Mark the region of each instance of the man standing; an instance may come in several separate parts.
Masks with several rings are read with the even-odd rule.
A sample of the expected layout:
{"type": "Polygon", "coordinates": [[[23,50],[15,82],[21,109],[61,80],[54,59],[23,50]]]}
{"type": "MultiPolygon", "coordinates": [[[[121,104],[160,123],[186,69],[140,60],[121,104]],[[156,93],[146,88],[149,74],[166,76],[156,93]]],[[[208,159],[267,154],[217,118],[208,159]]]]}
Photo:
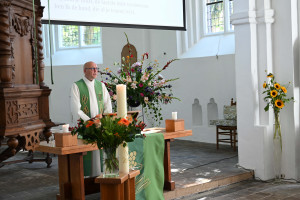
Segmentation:
{"type": "MultiPolygon", "coordinates": [[[[81,118],[85,121],[96,116],[96,115],[104,113],[112,113],[112,108],[110,96],[105,85],[99,81],[95,80],[98,74],[99,69],[95,63],[90,61],[90,62],[85,63],[83,67],[84,75],[83,79],[73,83],[71,90],[71,110],[73,118],[73,125],[76,125],[77,120],[81,118]]],[[[87,155],[83,157],[84,167],[84,176],[96,176],[100,175],[100,155],[99,151],[93,151],[87,153],[87,155]]]]}

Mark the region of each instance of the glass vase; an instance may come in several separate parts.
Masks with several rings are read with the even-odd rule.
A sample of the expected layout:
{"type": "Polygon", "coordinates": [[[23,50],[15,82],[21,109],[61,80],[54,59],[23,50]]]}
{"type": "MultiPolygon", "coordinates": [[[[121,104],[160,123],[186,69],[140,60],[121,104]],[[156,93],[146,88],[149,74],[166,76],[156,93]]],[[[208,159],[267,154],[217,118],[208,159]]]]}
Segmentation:
{"type": "Polygon", "coordinates": [[[103,177],[105,178],[109,178],[118,177],[119,175],[119,162],[117,157],[116,156],[116,148],[104,148],[104,168],[103,177]]]}
{"type": "Polygon", "coordinates": [[[273,148],[274,160],[274,168],[275,180],[279,180],[281,177],[281,169],[282,151],[282,146],[281,129],[279,117],[279,113],[275,113],[275,120],[274,127],[273,132],[274,130],[273,140],[274,150],[273,148]]]}

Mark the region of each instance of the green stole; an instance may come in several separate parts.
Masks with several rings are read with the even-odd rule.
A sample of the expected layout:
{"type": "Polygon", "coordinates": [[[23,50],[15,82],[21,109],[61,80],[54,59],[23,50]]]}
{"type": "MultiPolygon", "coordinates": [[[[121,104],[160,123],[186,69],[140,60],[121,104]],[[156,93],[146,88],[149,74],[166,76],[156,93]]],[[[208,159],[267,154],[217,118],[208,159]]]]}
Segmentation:
{"type": "MultiPolygon", "coordinates": [[[[79,80],[80,81],[75,82],[78,87],[80,93],[80,97],[81,109],[87,116],[91,117],[90,110],[90,100],[89,91],[86,84],[83,79],[79,80]]],[[[94,82],[94,86],[97,99],[98,109],[99,114],[102,114],[104,109],[103,95],[102,88],[102,84],[100,81],[96,80],[94,82]]],[[[92,153],[90,150],[84,157],[83,155],[84,172],[84,176],[91,176],[92,170],[92,153]]],[[[100,150],[101,158],[101,171],[103,171],[103,152],[104,151],[100,150]]]]}

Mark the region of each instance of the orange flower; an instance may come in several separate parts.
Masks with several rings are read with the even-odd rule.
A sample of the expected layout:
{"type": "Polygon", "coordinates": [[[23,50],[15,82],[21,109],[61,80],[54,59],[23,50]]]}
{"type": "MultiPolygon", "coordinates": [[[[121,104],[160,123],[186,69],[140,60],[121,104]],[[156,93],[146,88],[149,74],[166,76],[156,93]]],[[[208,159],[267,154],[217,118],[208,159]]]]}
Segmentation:
{"type": "Polygon", "coordinates": [[[113,134],[117,137],[120,137],[118,133],[113,134]]]}
{"type": "Polygon", "coordinates": [[[99,114],[94,117],[96,118],[100,118],[101,119],[102,118],[102,114],[99,114]]]}
{"type": "Polygon", "coordinates": [[[123,125],[128,126],[130,123],[127,119],[123,118],[119,120],[121,121],[118,122],[119,125],[123,125]]]}
{"type": "Polygon", "coordinates": [[[268,78],[272,78],[273,76],[272,72],[271,74],[270,72],[267,76],[268,78]]]}
{"type": "Polygon", "coordinates": [[[129,116],[127,116],[126,118],[131,124],[133,120],[133,119],[131,115],[129,116]]]}
{"type": "Polygon", "coordinates": [[[287,89],[285,87],[281,87],[282,91],[285,93],[287,93],[287,89]]]}
{"type": "Polygon", "coordinates": [[[277,90],[279,90],[281,86],[279,85],[281,84],[275,83],[274,86],[277,90]]]}
{"type": "Polygon", "coordinates": [[[87,128],[93,125],[95,123],[92,121],[88,121],[88,125],[87,123],[86,128],[87,128]]]}
{"type": "Polygon", "coordinates": [[[99,128],[101,125],[100,119],[96,119],[98,118],[94,119],[93,121],[97,128],[99,128]]]}

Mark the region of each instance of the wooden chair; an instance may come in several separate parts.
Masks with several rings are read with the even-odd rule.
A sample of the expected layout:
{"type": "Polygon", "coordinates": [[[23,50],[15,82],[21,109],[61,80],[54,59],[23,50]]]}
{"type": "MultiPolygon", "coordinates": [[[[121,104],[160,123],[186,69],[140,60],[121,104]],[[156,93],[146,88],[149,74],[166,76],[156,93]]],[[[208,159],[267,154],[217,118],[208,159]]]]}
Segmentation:
{"type": "Polygon", "coordinates": [[[223,110],[224,119],[222,120],[211,120],[211,124],[217,125],[216,126],[216,146],[218,150],[219,148],[219,143],[230,143],[231,147],[233,147],[234,151],[236,151],[236,145],[238,141],[237,138],[237,134],[236,115],[236,102],[233,102],[233,99],[231,99],[231,105],[229,106],[224,106],[224,112],[223,110]],[[220,138],[220,136],[230,136],[227,138],[223,138],[225,137],[220,138]]]}
{"type": "Polygon", "coordinates": [[[227,126],[217,125],[216,128],[216,135],[217,149],[219,149],[219,143],[221,142],[226,143],[230,143],[234,150],[235,152],[236,150],[236,146],[237,140],[238,142],[236,135],[237,137],[237,126],[227,126]],[[224,138],[220,139],[219,135],[225,135],[230,137],[228,138],[224,138]]]}

